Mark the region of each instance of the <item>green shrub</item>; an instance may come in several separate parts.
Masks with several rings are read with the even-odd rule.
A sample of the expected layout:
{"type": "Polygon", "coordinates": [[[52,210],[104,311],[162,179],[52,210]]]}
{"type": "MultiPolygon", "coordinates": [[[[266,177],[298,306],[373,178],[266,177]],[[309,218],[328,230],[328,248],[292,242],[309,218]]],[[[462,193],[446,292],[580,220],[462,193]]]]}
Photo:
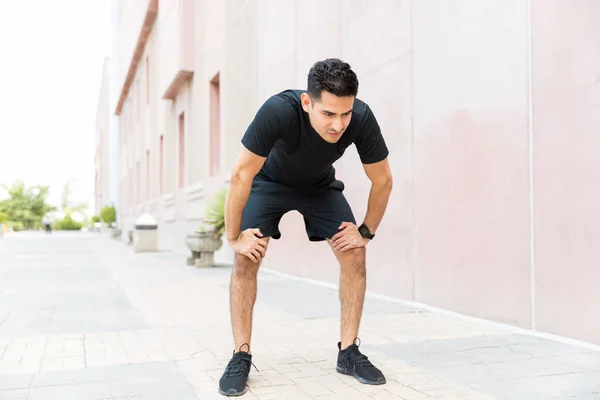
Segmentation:
{"type": "Polygon", "coordinates": [[[0,223],[4,223],[4,222],[8,221],[8,215],[5,213],[0,211],[0,223]]]}
{"type": "Polygon", "coordinates": [[[69,216],[68,216],[63,219],[57,222],[56,226],[55,224],[55,229],[60,230],[79,230],[84,226],[80,223],[74,220],[69,216]]]}
{"type": "Polygon", "coordinates": [[[115,222],[116,222],[116,211],[114,207],[112,206],[106,206],[101,209],[100,214],[100,218],[106,223],[110,225],[111,224],[115,222]]]}
{"type": "Polygon", "coordinates": [[[227,192],[225,187],[214,194],[206,205],[203,225],[197,230],[202,233],[211,232],[219,236],[225,231],[225,204],[227,192]]]}
{"type": "Polygon", "coordinates": [[[8,222],[8,225],[11,226],[12,230],[15,231],[21,231],[24,229],[24,225],[23,222],[19,221],[14,221],[12,222],[8,222]]]}
{"type": "Polygon", "coordinates": [[[95,215],[92,218],[92,223],[101,222],[101,218],[99,216],[95,215]]]}

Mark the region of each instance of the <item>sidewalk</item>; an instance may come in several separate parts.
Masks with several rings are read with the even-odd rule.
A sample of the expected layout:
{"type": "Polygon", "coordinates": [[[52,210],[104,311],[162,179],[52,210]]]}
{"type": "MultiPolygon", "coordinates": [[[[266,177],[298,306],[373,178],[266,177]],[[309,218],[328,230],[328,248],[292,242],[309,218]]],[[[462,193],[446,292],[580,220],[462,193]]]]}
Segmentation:
{"type": "MultiPolygon", "coordinates": [[[[124,242],[116,242],[103,235],[58,232],[51,235],[25,233],[5,236],[0,243],[0,400],[98,400],[103,399],[162,400],[226,399],[217,393],[217,383],[232,352],[228,296],[229,266],[200,270],[185,265],[185,255],[169,252],[136,255],[124,242]]],[[[490,324],[444,315],[370,297],[366,300],[360,335],[362,351],[386,374],[388,384],[369,387],[335,371],[339,330],[339,304],[336,290],[261,270],[254,317],[253,350],[255,368],[250,372],[249,391],[240,399],[389,399],[488,400],[492,399],[533,400],[600,399],[600,352],[532,336],[518,334],[490,324]]]]}

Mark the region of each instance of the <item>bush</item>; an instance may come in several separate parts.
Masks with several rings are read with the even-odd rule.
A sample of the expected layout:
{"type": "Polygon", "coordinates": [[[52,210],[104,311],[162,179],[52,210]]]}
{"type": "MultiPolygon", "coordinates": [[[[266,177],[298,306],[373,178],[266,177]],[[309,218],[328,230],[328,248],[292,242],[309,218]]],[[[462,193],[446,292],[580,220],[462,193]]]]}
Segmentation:
{"type": "Polygon", "coordinates": [[[0,223],[3,223],[7,221],[8,219],[8,215],[6,213],[2,212],[0,212],[0,223]]]}
{"type": "Polygon", "coordinates": [[[80,223],[72,219],[72,218],[68,216],[63,219],[59,221],[55,224],[55,229],[58,230],[79,230],[84,226],[80,223]]]}
{"type": "Polygon", "coordinates": [[[204,233],[211,232],[218,236],[220,236],[225,230],[225,204],[227,192],[226,188],[216,192],[208,202],[205,209],[204,219],[204,223],[198,230],[199,232],[204,233]]]}
{"type": "Polygon", "coordinates": [[[111,224],[115,222],[116,222],[116,211],[114,207],[112,206],[106,206],[101,209],[100,214],[100,218],[106,223],[110,225],[111,224]]]}
{"type": "Polygon", "coordinates": [[[13,222],[8,222],[8,225],[11,226],[12,230],[15,231],[21,231],[24,229],[24,225],[23,222],[19,221],[15,221],[13,222]]]}
{"type": "Polygon", "coordinates": [[[92,218],[92,223],[100,222],[101,220],[101,218],[99,216],[95,215],[92,218]]]}

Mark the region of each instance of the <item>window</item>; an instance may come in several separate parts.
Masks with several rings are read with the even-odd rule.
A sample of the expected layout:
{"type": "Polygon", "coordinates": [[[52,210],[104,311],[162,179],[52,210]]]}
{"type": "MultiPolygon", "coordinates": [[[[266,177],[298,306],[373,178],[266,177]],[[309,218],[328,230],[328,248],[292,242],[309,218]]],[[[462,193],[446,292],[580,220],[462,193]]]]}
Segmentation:
{"type": "Polygon", "coordinates": [[[164,158],[164,135],[160,135],[159,154],[159,193],[161,196],[164,192],[163,188],[163,184],[164,158]]]}
{"type": "Polygon", "coordinates": [[[146,104],[149,105],[150,103],[150,71],[149,56],[146,56],[146,104]]]}
{"type": "Polygon", "coordinates": [[[138,122],[139,122],[140,114],[140,105],[141,101],[140,92],[140,87],[139,80],[136,80],[136,93],[135,97],[136,117],[138,122]]]}
{"type": "Polygon", "coordinates": [[[146,200],[150,200],[150,150],[147,150],[146,153],[146,192],[145,197],[146,195],[146,200]]]}
{"type": "Polygon", "coordinates": [[[184,131],[184,126],[185,120],[184,113],[181,113],[179,117],[178,136],[178,159],[179,163],[178,164],[179,168],[178,171],[179,175],[178,184],[180,189],[184,187],[184,180],[185,160],[184,158],[185,154],[184,131]]]}
{"type": "Polygon", "coordinates": [[[140,175],[140,162],[138,159],[136,162],[136,174],[135,172],[136,178],[135,176],[136,182],[136,187],[135,200],[134,204],[138,204],[141,203],[140,180],[141,182],[140,175]]]}
{"type": "Polygon", "coordinates": [[[129,175],[128,179],[129,183],[128,188],[128,198],[129,196],[128,202],[131,207],[135,204],[134,194],[134,171],[133,167],[129,167],[129,175]]]}
{"type": "Polygon", "coordinates": [[[220,171],[220,86],[219,73],[217,73],[210,83],[210,157],[209,155],[210,163],[210,176],[217,175],[220,171]]]}

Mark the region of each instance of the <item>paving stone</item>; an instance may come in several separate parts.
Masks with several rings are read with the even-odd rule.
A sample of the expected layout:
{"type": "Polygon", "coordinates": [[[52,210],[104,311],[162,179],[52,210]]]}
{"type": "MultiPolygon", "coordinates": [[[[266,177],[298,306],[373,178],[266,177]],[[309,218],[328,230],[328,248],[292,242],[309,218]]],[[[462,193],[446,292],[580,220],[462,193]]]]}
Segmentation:
{"type": "Polygon", "coordinates": [[[65,371],[61,371],[39,372],[34,375],[32,386],[36,387],[62,385],[69,385],[82,383],[103,382],[108,381],[108,375],[105,368],[91,368],[87,369],[77,369],[65,371]]]}
{"type": "MultiPolygon", "coordinates": [[[[216,388],[233,349],[229,316],[228,284],[231,267],[200,269],[187,267],[180,253],[135,254],[124,243],[91,233],[63,235],[57,232],[51,236],[33,233],[4,237],[0,244],[0,399],[28,400],[49,399],[72,400],[163,400],[223,399],[216,388]]],[[[339,333],[339,303],[337,290],[261,271],[253,330],[253,363],[245,399],[306,399],[503,400],[598,400],[600,391],[600,352],[529,335],[515,334],[498,327],[367,297],[360,331],[361,350],[385,373],[388,383],[378,386],[365,385],[335,371],[339,333]]]]}
{"type": "Polygon", "coordinates": [[[157,394],[178,393],[188,393],[188,396],[196,392],[193,386],[181,375],[168,375],[166,376],[155,376],[151,377],[141,376],[132,377],[131,379],[123,379],[111,381],[110,384],[115,395],[124,397],[129,396],[157,394]]]}
{"type": "Polygon", "coordinates": [[[83,383],[67,385],[45,386],[31,388],[29,400],[46,400],[50,399],[71,400],[104,400],[112,396],[111,388],[108,382],[91,382],[89,383],[83,383]]]}
{"type": "Polygon", "coordinates": [[[29,396],[30,389],[12,389],[8,390],[0,390],[0,400],[26,400],[30,397],[29,396]]]}
{"type": "MultiPolygon", "coordinates": [[[[197,397],[196,393],[191,392],[187,391],[185,392],[161,393],[147,394],[136,396],[131,400],[190,400],[194,400],[203,399],[206,397],[197,397]]],[[[222,395],[221,398],[225,398],[222,395]]]]}
{"type": "MultiPolygon", "coordinates": [[[[276,278],[268,277],[272,279],[261,279],[259,283],[261,303],[274,308],[279,308],[289,313],[305,318],[319,318],[336,317],[340,315],[339,294],[338,290],[299,281],[293,281],[283,278],[276,278]]],[[[364,313],[369,314],[379,314],[409,312],[415,312],[415,309],[397,303],[393,303],[368,297],[364,303],[364,313]]]]}
{"type": "Polygon", "coordinates": [[[17,375],[0,375],[0,390],[19,389],[29,388],[33,380],[33,374],[19,374],[17,375]]]}
{"type": "Polygon", "coordinates": [[[151,363],[111,366],[105,368],[109,379],[113,381],[120,380],[131,380],[137,377],[161,377],[175,375],[180,375],[181,373],[174,362],[156,362],[155,363],[151,363]]]}

